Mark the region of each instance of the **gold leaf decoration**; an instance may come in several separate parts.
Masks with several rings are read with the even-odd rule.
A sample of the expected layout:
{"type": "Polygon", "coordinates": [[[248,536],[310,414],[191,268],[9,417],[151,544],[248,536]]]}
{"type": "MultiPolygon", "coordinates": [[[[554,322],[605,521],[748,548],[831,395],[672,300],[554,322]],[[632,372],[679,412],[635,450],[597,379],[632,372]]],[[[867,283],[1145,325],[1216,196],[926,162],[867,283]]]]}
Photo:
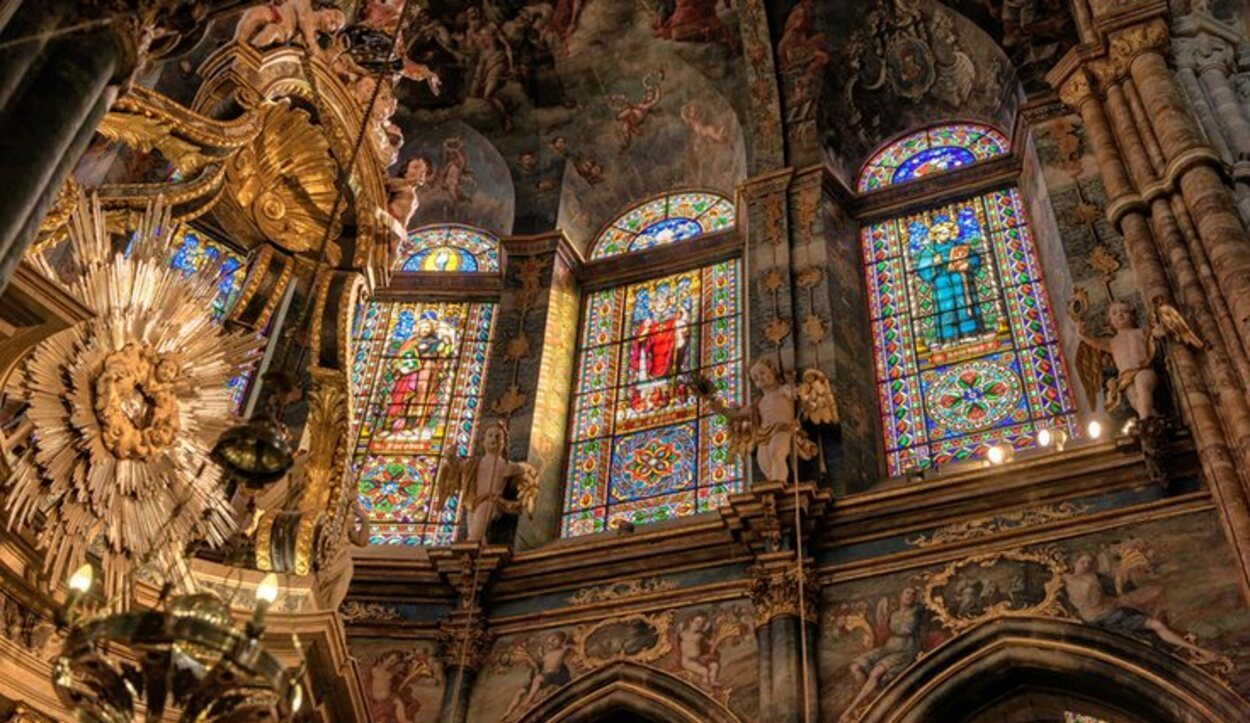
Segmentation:
{"type": "MultiPolygon", "coordinates": [[[[315,251],[325,236],[337,190],[337,167],[330,153],[329,141],[305,110],[291,107],[288,101],[268,105],[264,108],[262,129],[253,141],[240,149],[227,164],[228,198],[231,202],[227,208],[218,209],[218,217],[233,235],[254,243],[270,240],[287,250],[297,253],[315,251]]],[[[337,227],[331,230],[330,238],[335,239],[340,231],[337,227]]]]}
{"type": "Polygon", "coordinates": [[[84,561],[89,548],[100,556],[108,598],[124,608],[136,569],[155,560],[166,570],[174,569],[190,539],[220,545],[234,528],[232,513],[208,450],[234,419],[228,382],[249,363],[259,344],[254,336],[226,332],[207,312],[217,291],[219,269],[213,263],[189,277],[167,263],[174,227],[167,211],[148,209],[126,253],[115,251],[97,198],[90,207],[81,203],[69,222],[75,264],[60,281],[96,312],[96,317],[40,342],[27,360],[18,390],[34,428],[34,444],[17,462],[9,492],[9,528],[15,530],[31,525],[38,513],[44,518],[36,538],[53,586],[84,561]]]}
{"type": "Polygon", "coordinates": [[[784,279],[781,273],[776,269],[771,269],[765,273],[761,279],[761,284],[766,292],[773,293],[779,290],[784,285],[784,279]]]}

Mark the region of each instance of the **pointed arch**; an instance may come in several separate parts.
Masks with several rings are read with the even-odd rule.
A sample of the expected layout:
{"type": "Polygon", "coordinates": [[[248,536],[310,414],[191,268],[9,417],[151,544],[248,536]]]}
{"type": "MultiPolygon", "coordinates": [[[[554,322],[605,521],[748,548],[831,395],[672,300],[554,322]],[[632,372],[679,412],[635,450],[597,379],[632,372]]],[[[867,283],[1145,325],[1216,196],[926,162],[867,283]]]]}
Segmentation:
{"type": "Polygon", "coordinates": [[[979,625],[930,653],[886,688],[860,719],[864,723],[916,723],[933,720],[961,720],[969,700],[993,701],[1005,691],[1038,687],[1068,691],[1130,711],[1143,720],[1156,721],[1217,722],[1250,719],[1250,705],[1202,670],[1144,642],[1079,623],[1046,618],[1002,618],[979,625]]]}
{"type": "Polygon", "coordinates": [[[607,713],[625,710],[662,723],[741,723],[740,719],[722,704],[685,681],[664,671],[627,661],[619,661],[594,671],[563,686],[526,713],[517,723],[579,723],[592,721],[607,713]]]}

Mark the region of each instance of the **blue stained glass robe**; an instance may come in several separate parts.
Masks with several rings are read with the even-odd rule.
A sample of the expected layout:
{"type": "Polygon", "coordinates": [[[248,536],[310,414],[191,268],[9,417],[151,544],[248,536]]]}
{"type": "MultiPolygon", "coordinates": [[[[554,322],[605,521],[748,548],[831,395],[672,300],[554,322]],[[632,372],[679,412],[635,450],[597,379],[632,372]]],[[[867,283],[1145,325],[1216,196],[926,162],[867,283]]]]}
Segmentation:
{"type": "Polygon", "coordinates": [[[923,247],[916,272],[919,277],[931,285],[937,318],[936,331],[936,341],[943,343],[956,342],[963,338],[980,334],[983,330],[976,299],[975,276],[981,264],[981,258],[962,235],[944,242],[933,242],[923,247]],[[952,259],[962,256],[967,265],[963,269],[953,268],[952,259]]]}

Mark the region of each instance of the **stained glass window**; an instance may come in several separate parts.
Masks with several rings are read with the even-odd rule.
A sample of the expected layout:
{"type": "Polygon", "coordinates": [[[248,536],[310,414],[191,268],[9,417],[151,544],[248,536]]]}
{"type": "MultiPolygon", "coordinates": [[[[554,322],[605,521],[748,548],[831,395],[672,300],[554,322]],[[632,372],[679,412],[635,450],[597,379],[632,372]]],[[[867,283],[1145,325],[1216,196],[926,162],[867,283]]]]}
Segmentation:
{"type": "Polygon", "coordinates": [[[891,143],[876,153],[865,166],[859,179],[857,190],[863,192],[875,190],[958,168],[979,161],[1008,153],[1009,143],[1006,137],[995,129],[982,125],[964,123],[936,126],[913,133],[891,143]]]}
{"type": "Polygon", "coordinates": [[[567,475],[563,536],[574,536],[603,531],[623,520],[639,523],[667,520],[717,508],[728,495],[742,489],[743,465],[730,453],[726,421],[695,395],[689,385],[690,373],[698,371],[717,385],[720,397],[730,406],[743,402],[739,261],[732,261],[592,293],[587,300],[577,359],[578,370],[567,475]]]}
{"type": "Polygon", "coordinates": [[[1071,427],[1074,404],[1029,226],[1017,190],[1009,189],[867,226],[862,236],[884,434],[890,475],[979,455],[991,444],[1006,440],[1018,447],[1028,446],[1041,426],[1071,427]]]}
{"type": "Polygon", "coordinates": [[[500,270],[499,243],[497,239],[479,230],[470,227],[457,225],[442,225],[415,230],[401,243],[397,255],[395,270],[413,272],[496,272],[500,270]]]}
{"type": "MultiPolygon", "coordinates": [[[[198,231],[183,226],[174,238],[174,250],[170,258],[170,266],[189,275],[208,265],[219,263],[220,275],[217,294],[212,303],[212,315],[215,320],[222,320],[234,304],[241,290],[246,274],[245,260],[243,256],[198,231]]],[[[231,379],[228,383],[235,411],[241,410],[244,395],[252,373],[251,369],[231,379]]]]}
{"type": "Polygon", "coordinates": [[[450,544],[456,515],[453,499],[437,517],[430,510],[434,481],[442,459],[471,454],[487,364],[488,347],[497,307],[493,303],[366,301],[359,321],[351,376],[357,437],[353,460],[360,500],[372,523],[370,543],[382,545],[450,544]]]}
{"type": "Polygon", "coordinates": [[[184,227],[174,239],[175,248],[170,260],[170,265],[189,275],[210,264],[220,263],[220,280],[218,286],[218,293],[212,304],[212,312],[215,319],[222,319],[239,295],[245,275],[244,257],[224,245],[195,230],[184,227]]]}
{"type": "Polygon", "coordinates": [[[731,228],[735,223],[735,208],[729,200],[715,194],[700,192],[683,192],[652,200],[634,207],[621,216],[599,235],[592,248],[591,259],[599,259],[648,249],[731,228]]]}

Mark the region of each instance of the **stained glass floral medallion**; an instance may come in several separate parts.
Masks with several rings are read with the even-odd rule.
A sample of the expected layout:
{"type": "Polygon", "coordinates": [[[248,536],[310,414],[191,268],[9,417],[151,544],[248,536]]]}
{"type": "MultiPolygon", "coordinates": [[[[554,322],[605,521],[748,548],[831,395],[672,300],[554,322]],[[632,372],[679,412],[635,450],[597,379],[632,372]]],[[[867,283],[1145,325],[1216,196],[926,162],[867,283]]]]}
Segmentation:
{"type": "Polygon", "coordinates": [[[460,225],[440,225],[414,230],[399,246],[395,267],[396,271],[461,273],[474,272],[496,272],[500,270],[499,243],[496,238],[480,230],[460,225]]]}
{"type": "Polygon", "coordinates": [[[1003,441],[1026,447],[1040,426],[1071,426],[1074,405],[1039,264],[1018,191],[1010,189],[864,227],[862,240],[889,471],[892,475],[980,455],[986,446],[1003,441]]]}
{"type": "Polygon", "coordinates": [[[735,225],[735,208],[729,200],[716,194],[701,192],[683,192],[652,200],[634,207],[621,216],[599,235],[591,251],[590,259],[598,259],[640,251],[689,239],[730,228],[735,225]]]}
{"type": "Polygon", "coordinates": [[[713,380],[727,404],[742,403],[741,316],[739,261],[732,261],[592,293],[586,301],[577,362],[578,371],[568,466],[563,535],[572,536],[604,531],[624,520],[639,524],[677,518],[717,508],[728,494],[742,490],[743,465],[729,453],[726,422],[695,395],[688,382],[693,371],[713,380]]]}
{"type": "Polygon", "coordinates": [[[857,185],[858,192],[867,192],[948,171],[1009,152],[1009,142],[1002,133],[988,126],[967,123],[936,126],[910,134],[891,143],[876,153],[864,166],[857,185]]]}
{"type": "Polygon", "coordinates": [[[359,498],[372,524],[371,544],[386,545],[446,544],[452,540],[455,509],[452,503],[436,518],[430,510],[434,481],[440,464],[447,457],[471,454],[488,362],[488,349],[497,306],[487,303],[369,301],[363,306],[350,371],[356,439],[353,467],[357,478],[359,498]]]}

